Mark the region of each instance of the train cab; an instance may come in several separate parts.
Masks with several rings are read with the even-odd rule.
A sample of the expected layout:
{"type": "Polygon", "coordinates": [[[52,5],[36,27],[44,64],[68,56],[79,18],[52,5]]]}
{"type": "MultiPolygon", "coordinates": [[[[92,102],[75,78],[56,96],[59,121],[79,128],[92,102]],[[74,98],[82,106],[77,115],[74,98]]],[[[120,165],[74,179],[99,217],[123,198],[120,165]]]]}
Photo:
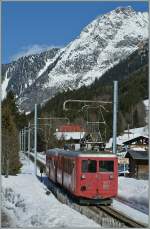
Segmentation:
{"type": "Polygon", "coordinates": [[[77,171],[78,169],[78,175],[77,180],[78,186],[77,195],[81,197],[85,197],[91,199],[100,200],[112,198],[116,196],[117,195],[118,185],[118,165],[117,158],[115,155],[111,154],[93,154],[89,155],[82,155],[82,153],[78,159],[78,166],[77,171]]]}

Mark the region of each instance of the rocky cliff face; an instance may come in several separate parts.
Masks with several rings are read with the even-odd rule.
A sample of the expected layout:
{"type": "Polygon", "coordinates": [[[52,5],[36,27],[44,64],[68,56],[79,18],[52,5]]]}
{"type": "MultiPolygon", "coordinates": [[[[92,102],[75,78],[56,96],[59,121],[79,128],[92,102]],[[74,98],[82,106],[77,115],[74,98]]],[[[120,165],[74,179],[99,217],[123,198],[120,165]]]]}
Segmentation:
{"type": "Polygon", "coordinates": [[[5,96],[8,90],[12,89],[16,93],[20,107],[26,111],[34,109],[33,108],[34,103],[42,103],[44,102],[56,94],[56,92],[68,89],[68,88],[72,89],[81,87],[83,85],[90,85],[95,79],[100,77],[110,68],[111,68],[122,60],[126,58],[136,50],[148,37],[148,13],[144,12],[144,13],[134,11],[130,6],[125,8],[118,8],[104,15],[98,17],[83,29],[78,37],[64,48],[62,49],[52,49],[46,52],[36,55],[21,58],[16,61],[4,66],[2,73],[4,77],[2,88],[3,97],[5,96]]]}

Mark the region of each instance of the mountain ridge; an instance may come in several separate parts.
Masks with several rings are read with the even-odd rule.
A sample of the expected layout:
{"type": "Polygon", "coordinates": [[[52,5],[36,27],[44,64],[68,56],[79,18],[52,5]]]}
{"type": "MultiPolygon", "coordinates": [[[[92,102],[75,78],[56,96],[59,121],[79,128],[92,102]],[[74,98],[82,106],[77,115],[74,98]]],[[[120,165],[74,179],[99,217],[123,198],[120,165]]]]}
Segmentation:
{"type": "Polygon", "coordinates": [[[99,16],[84,28],[76,39],[71,42],[63,49],[52,49],[42,54],[28,56],[11,63],[8,68],[2,70],[5,79],[9,79],[9,81],[2,85],[3,91],[13,90],[18,98],[18,103],[21,108],[27,111],[33,109],[34,103],[42,103],[53,97],[57,92],[69,89],[77,89],[84,85],[90,85],[96,78],[100,78],[106,71],[114,66],[122,60],[125,59],[135,51],[139,49],[139,44],[145,42],[148,38],[148,13],[144,12],[144,13],[134,11],[131,7],[120,7],[104,15],[99,16]],[[31,68],[32,64],[34,65],[33,69],[31,68]],[[19,67],[15,68],[18,63],[19,67]]]}

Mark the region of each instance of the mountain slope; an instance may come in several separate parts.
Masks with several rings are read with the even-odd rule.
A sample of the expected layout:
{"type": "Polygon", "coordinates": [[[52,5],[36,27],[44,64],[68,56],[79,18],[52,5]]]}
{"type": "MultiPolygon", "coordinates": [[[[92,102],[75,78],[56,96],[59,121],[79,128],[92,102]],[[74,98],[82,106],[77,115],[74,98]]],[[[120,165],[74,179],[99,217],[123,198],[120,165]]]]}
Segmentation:
{"type": "Polygon", "coordinates": [[[97,18],[88,25],[81,31],[80,36],[70,43],[63,49],[53,49],[43,54],[30,56],[31,57],[24,57],[4,67],[3,73],[5,79],[2,86],[4,93],[11,89],[17,94],[20,107],[26,110],[32,110],[34,103],[43,103],[54,95],[59,91],[63,91],[63,90],[79,88],[84,85],[89,85],[97,78],[99,78],[107,71],[122,60],[125,59],[136,50],[139,49],[139,45],[148,38],[148,13],[135,12],[130,6],[125,8],[119,8],[97,18]]]}
{"type": "MultiPolygon", "coordinates": [[[[100,78],[95,80],[91,85],[87,86],[83,86],[76,90],[69,90],[65,92],[59,93],[53,98],[47,102],[44,106],[38,108],[39,113],[46,117],[51,116],[62,117],[64,116],[69,118],[71,122],[78,123],[82,125],[86,123],[87,119],[87,113],[82,111],[82,106],[86,104],[82,103],[71,103],[67,104],[67,108],[70,108],[68,112],[63,111],[63,104],[65,100],[71,99],[78,100],[76,99],[91,100],[99,100],[112,101],[113,97],[113,81],[117,79],[119,83],[118,112],[118,133],[120,133],[130,125],[130,128],[141,127],[145,125],[145,118],[146,112],[143,100],[148,98],[148,42],[142,51],[143,53],[143,58],[141,58],[141,54],[137,51],[136,51],[126,59],[122,61],[115,66],[110,69],[100,78]],[[129,64],[130,64],[130,68],[128,69],[129,64]]],[[[108,113],[104,112],[104,116],[106,120],[107,126],[107,137],[112,136],[112,107],[111,105],[107,107],[108,113]]],[[[33,112],[30,116],[31,120],[34,116],[33,112]]],[[[93,114],[95,116],[95,109],[93,114]]]]}

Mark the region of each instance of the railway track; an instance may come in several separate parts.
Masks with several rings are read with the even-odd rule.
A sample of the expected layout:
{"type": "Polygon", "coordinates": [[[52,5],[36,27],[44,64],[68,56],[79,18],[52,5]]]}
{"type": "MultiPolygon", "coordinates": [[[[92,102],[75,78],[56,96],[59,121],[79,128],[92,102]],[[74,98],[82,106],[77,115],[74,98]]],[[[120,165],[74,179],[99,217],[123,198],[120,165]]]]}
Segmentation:
{"type": "Polygon", "coordinates": [[[102,211],[108,215],[110,216],[108,217],[113,217],[113,219],[115,219],[120,222],[120,224],[127,226],[125,227],[138,228],[148,228],[148,225],[147,225],[143,223],[138,222],[135,220],[131,218],[125,214],[121,212],[120,212],[112,207],[110,206],[96,206],[98,207],[93,207],[96,211],[98,208],[98,211],[102,211]]]}
{"type": "MultiPolygon", "coordinates": [[[[121,227],[140,228],[148,228],[148,225],[137,221],[133,219],[121,212],[120,212],[112,207],[110,206],[82,206],[74,202],[73,200],[69,199],[68,195],[64,192],[58,186],[53,183],[49,181],[49,183],[47,186],[47,187],[56,197],[59,201],[68,205],[72,208],[87,216],[89,218],[90,218],[99,224],[104,227],[123,228],[121,227]]],[[[37,160],[37,166],[45,166],[45,164],[39,160],[37,160]]],[[[30,155],[31,160],[33,161],[34,159],[33,155],[30,155]]]]}

